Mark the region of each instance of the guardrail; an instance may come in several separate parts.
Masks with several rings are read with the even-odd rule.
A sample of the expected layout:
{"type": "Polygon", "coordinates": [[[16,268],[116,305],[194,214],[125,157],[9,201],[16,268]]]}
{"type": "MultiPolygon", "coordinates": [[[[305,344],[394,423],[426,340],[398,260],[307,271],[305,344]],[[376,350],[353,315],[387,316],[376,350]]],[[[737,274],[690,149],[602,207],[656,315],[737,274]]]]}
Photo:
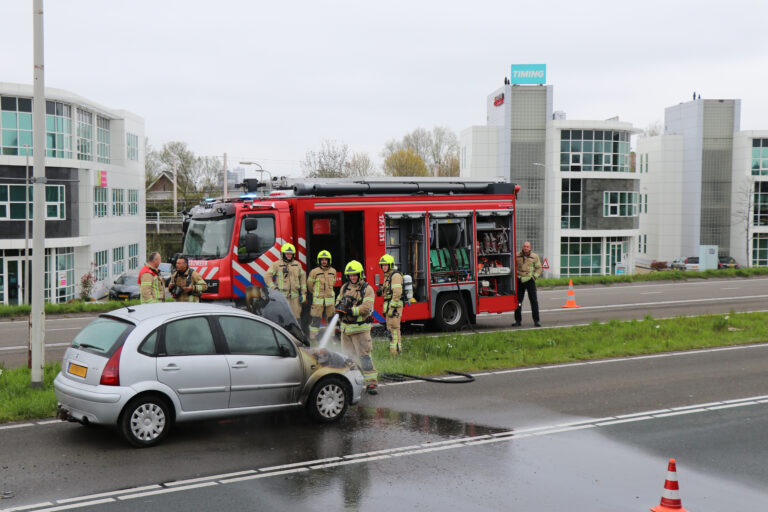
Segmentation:
{"type": "Polygon", "coordinates": [[[147,231],[152,230],[156,233],[181,231],[181,227],[183,222],[183,218],[181,214],[154,212],[154,213],[146,213],[146,223],[147,231]]]}

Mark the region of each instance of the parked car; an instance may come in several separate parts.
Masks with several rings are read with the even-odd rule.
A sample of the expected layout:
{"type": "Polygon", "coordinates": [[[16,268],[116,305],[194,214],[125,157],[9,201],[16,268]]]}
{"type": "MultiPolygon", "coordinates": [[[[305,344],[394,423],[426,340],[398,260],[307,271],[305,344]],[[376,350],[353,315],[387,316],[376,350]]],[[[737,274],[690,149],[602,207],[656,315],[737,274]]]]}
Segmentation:
{"type": "Polygon", "coordinates": [[[167,287],[171,279],[172,275],[174,269],[171,263],[163,262],[158,265],[158,268],[160,275],[164,282],[167,287]]]}
{"type": "Polygon", "coordinates": [[[699,257],[680,257],[673,260],[670,266],[674,270],[688,270],[699,271],[699,257]]]}
{"type": "Polygon", "coordinates": [[[108,294],[110,300],[132,300],[140,298],[140,288],[138,282],[138,273],[124,273],[118,277],[110,288],[108,294]]]}
{"type": "Polygon", "coordinates": [[[275,323],[244,310],[218,305],[195,303],[160,303],[122,308],[102,315],[81,330],[63,356],[62,369],[54,381],[59,418],[84,423],[116,426],[130,444],[137,447],[152,446],[161,441],[175,422],[304,408],[318,422],[333,422],[343,417],[348,406],[360,400],[363,387],[363,376],[353,361],[341,354],[325,349],[306,347],[287,331],[275,323]]]}
{"type": "Polygon", "coordinates": [[[740,267],[734,258],[727,256],[722,256],[718,258],[718,269],[734,268],[738,269],[740,267]]]}

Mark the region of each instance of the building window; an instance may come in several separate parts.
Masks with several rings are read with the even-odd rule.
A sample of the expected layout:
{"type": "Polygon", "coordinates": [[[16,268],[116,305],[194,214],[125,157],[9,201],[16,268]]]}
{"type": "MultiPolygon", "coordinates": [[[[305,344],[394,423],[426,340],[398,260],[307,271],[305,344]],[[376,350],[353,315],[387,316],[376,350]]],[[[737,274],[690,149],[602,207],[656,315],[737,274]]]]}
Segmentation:
{"type": "Polygon", "coordinates": [[[60,248],[56,249],[56,281],[54,286],[56,299],[58,303],[66,302],[74,299],[75,291],[74,258],[74,248],[71,247],[67,248],[60,248]]]}
{"type": "Polygon", "coordinates": [[[643,237],[643,254],[647,254],[647,234],[644,234],[643,237]]]}
{"type": "Polygon", "coordinates": [[[647,213],[648,207],[648,195],[646,194],[644,194],[643,208],[643,213],[647,213]]]}
{"type": "Polygon", "coordinates": [[[561,206],[561,228],[566,229],[580,229],[581,211],[581,179],[562,179],[561,206]]]}
{"type": "Polygon", "coordinates": [[[77,160],[93,161],[92,149],[93,137],[93,114],[84,110],[77,108],[77,160]]]}
{"type": "Polygon", "coordinates": [[[128,215],[138,215],[138,189],[128,189],[128,215]]]}
{"type": "Polygon", "coordinates": [[[649,165],[649,161],[648,154],[646,154],[645,157],[645,173],[648,173],[649,171],[648,167],[649,165]]]}
{"type": "Polygon", "coordinates": [[[768,181],[754,182],[754,196],[753,225],[756,226],[768,226],[768,181]]]}
{"type": "Polygon", "coordinates": [[[112,216],[124,216],[124,189],[119,189],[115,188],[117,189],[112,189],[112,216]]]}
{"type": "Polygon", "coordinates": [[[106,217],[108,213],[108,189],[105,187],[94,187],[94,217],[106,217]]]}
{"type": "Polygon", "coordinates": [[[102,250],[94,253],[94,260],[96,280],[101,281],[106,280],[108,276],[108,262],[108,250],[102,250]]]}
{"type": "Polygon", "coordinates": [[[3,96],[0,100],[0,127],[1,131],[0,142],[3,155],[32,155],[33,144],[32,139],[32,99],[3,96]]]}
{"type": "Polygon", "coordinates": [[[759,176],[768,176],[768,139],[752,139],[752,175],[759,176]]]}
{"type": "Polygon", "coordinates": [[[768,233],[757,233],[753,235],[752,246],[752,266],[768,266],[768,233]]]}
{"type": "Polygon", "coordinates": [[[112,275],[116,277],[122,274],[125,270],[125,254],[124,247],[117,247],[112,249],[112,275]]]}
{"type": "Polygon", "coordinates": [[[48,157],[67,158],[72,158],[72,109],[70,105],[51,101],[46,101],[46,154],[48,157]]]}
{"type": "Polygon", "coordinates": [[[617,172],[630,172],[630,152],[629,133],[624,131],[598,130],[561,130],[560,171],[578,172],[582,171],[617,172]]]}
{"type": "MultiPolygon", "coordinates": [[[[0,185],[0,220],[24,220],[33,218],[33,186],[15,185],[0,185]],[[29,197],[29,215],[25,215],[25,205],[27,201],[26,194],[27,190],[29,197]]],[[[45,202],[46,220],[62,220],[66,218],[65,199],[65,189],[64,185],[45,185],[45,191],[46,197],[45,202]]]]}
{"type": "Polygon", "coordinates": [[[138,243],[132,244],[128,246],[128,270],[134,270],[138,268],[139,261],[138,260],[138,243]]]}
{"type": "Polygon", "coordinates": [[[602,272],[602,259],[601,255],[602,241],[601,237],[561,237],[561,276],[576,275],[600,275],[602,272]]]}
{"type": "Polygon", "coordinates": [[[138,136],[127,132],[126,137],[127,159],[133,161],[138,161],[139,157],[138,140],[138,136]]]}
{"type": "Polygon", "coordinates": [[[639,193],[631,192],[604,191],[604,217],[630,217],[637,216],[639,212],[638,201],[639,193]]]}
{"type": "Polygon", "coordinates": [[[97,161],[101,163],[110,163],[110,120],[99,116],[97,116],[97,161]]]}

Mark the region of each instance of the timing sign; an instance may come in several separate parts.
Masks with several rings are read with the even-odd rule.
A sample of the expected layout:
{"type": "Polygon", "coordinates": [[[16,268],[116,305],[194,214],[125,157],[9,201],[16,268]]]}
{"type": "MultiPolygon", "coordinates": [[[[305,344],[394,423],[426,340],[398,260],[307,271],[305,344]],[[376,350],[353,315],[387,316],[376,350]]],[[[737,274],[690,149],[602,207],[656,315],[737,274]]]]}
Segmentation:
{"type": "Polygon", "coordinates": [[[546,64],[522,64],[518,65],[512,65],[510,79],[511,84],[529,84],[540,85],[546,83],[546,64]]]}

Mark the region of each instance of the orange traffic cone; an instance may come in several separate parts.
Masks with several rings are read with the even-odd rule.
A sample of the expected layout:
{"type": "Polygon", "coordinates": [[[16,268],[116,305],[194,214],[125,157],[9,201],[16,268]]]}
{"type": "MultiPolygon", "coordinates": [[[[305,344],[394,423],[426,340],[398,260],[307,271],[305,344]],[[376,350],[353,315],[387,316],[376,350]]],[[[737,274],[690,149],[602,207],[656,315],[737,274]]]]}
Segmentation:
{"type": "Polygon", "coordinates": [[[575,295],[573,287],[573,283],[572,280],[569,280],[569,288],[567,294],[567,300],[565,305],[561,306],[563,308],[579,308],[575,301],[575,295]]]}
{"type": "Polygon", "coordinates": [[[676,472],[676,464],[675,459],[669,459],[668,472],[665,482],[661,501],[659,506],[649,508],[653,512],[689,512],[683,508],[681,502],[677,477],[676,472]]]}

